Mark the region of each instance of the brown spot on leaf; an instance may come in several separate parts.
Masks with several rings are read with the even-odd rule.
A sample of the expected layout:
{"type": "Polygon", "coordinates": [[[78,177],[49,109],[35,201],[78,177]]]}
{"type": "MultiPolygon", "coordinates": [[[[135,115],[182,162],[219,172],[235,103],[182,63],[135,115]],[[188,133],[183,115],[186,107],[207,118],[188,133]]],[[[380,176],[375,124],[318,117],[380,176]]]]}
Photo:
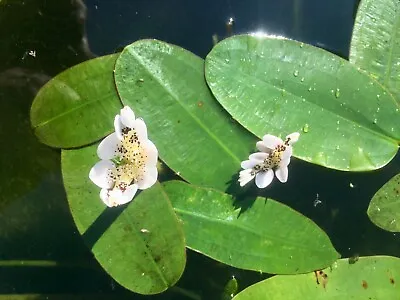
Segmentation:
{"type": "Polygon", "coordinates": [[[390,279],[390,283],[393,284],[395,284],[395,282],[394,278],[391,277],[390,279]]]}
{"type": "Polygon", "coordinates": [[[203,107],[204,103],[202,101],[198,101],[197,105],[199,108],[203,107]]]}
{"type": "Polygon", "coordinates": [[[369,288],[368,287],[368,283],[364,280],[362,280],[362,287],[365,289],[369,288]]]}

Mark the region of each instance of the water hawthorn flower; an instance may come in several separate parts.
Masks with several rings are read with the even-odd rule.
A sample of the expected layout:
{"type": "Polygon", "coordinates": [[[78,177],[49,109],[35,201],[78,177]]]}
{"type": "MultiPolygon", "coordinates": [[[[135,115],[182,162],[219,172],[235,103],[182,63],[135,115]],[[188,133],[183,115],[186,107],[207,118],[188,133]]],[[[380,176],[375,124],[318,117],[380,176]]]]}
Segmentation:
{"type": "Polygon", "coordinates": [[[101,200],[109,207],[116,206],[127,203],[132,200],[138,189],[143,190],[149,188],[156,182],[158,174],[157,167],[158,152],[156,147],[148,138],[146,125],[143,120],[139,118],[135,118],[134,112],[126,105],[115,118],[114,123],[115,131],[106,137],[99,145],[97,149],[97,155],[101,160],[94,165],[89,174],[89,178],[98,186],[101,188],[100,195],[101,200]]]}
{"type": "Polygon", "coordinates": [[[274,171],[277,178],[283,183],[287,181],[288,175],[288,167],[292,153],[292,146],[298,139],[300,134],[298,132],[294,132],[286,137],[285,141],[283,141],[279,138],[270,134],[264,135],[263,140],[257,142],[256,146],[259,151],[250,155],[248,160],[242,162],[241,166],[243,170],[239,173],[239,180],[240,186],[244,186],[255,177],[255,183],[258,188],[265,188],[271,183],[274,177],[274,171]]]}

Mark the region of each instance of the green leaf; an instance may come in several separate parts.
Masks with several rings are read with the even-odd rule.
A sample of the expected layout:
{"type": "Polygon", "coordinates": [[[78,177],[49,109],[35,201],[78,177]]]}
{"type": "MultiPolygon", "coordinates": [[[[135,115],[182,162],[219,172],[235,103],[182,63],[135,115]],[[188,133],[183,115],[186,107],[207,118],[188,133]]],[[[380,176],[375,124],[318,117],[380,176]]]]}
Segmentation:
{"type": "Polygon", "coordinates": [[[119,54],[108,55],[84,62],[61,73],[47,83],[39,92],[34,100],[31,110],[31,122],[35,133],[41,142],[53,147],[64,148],[78,147],[92,143],[102,138],[113,130],[113,118],[120,111],[121,103],[117,94],[113,78],[113,72],[116,59],[119,54]]]}
{"type": "Polygon", "coordinates": [[[364,70],[386,87],[394,96],[399,104],[400,102],[400,2],[397,0],[362,0],[359,5],[352,36],[350,52],[350,62],[364,70]]]}
{"type": "Polygon", "coordinates": [[[392,178],[382,187],[378,191],[373,197],[369,205],[367,213],[371,221],[378,226],[388,231],[395,232],[400,232],[400,173],[392,178]]]}
{"type": "Polygon", "coordinates": [[[163,184],[166,193],[169,197],[176,212],[183,222],[187,247],[221,262],[239,268],[277,274],[290,274],[307,272],[325,267],[331,264],[338,258],[338,254],[333,247],[327,235],[311,220],[286,206],[272,199],[258,198],[248,201],[235,202],[231,196],[212,189],[200,188],[178,181],[172,181],[163,184]]]}
{"type": "Polygon", "coordinates": [[[372,299],[376,300],[387,299],[398,299],[400,292],[400,286],[398,282],[400,275],[400,261],[398,258],[386,256],[373,256],[369,257],[362,257],[356,264],[349,264],[347,259],[341,259],[331,267],[323,271],[328,277],[325,279],[318,275],[320,285],[318,284],[315,272],[306,274],[296,275],[278,275],[250,286],[241,292],[232,299],[236,300],[259,299],[290,300],[339,300],[346,299],[359,300],[372,299]]]}
{"type": "Polygon", "coordinates": [[[242,35],[226,39],[215,46],[206,59],[206,79],[214,95],[230,114],[246,128],[260,137],[267,133],[283,137],[295,131],[304,131],[294,149],[295,156],[306,161],[335,169],[351,171],[359,171],[375,169],[387,164],[396,154],[400,137],[399,108],[392,96],[367,75],[360,72],[350,63],[324,50],[295,41],[263,36],[242,35]]]}
{"type": "Polygon", "coordinates": [[[62,150],[62,166],[64,183],[68,200],[75,223],[85,242],[103,268],[120,284],[126,288],[141,294],[151,294],[160,293],[176,283],[184,270],[185,262],[185,246],[182,228],[169,201],[158,183],[149,189],[142,192],[129,204],[116,208],[107,208],[99,198],[100,189],[89,180],[88,175],[91,168],[97,161],[96,150],[97,144],[77,150],[62,150]]]}
{"type": "Polygon", "coordinates": [[[255,146],[255,137],[234,122],[213,97],[209,90],[204,78],[204,60],[179,47],[155,40],[141,40],[125,48],[118,59],[116,64],[115,79],[118,91],[124,104],[130,106],[138,116],[143,117],[148,127],[150,139],[154,141],[157,146],[161,159],[172,169],[186,180],[192,183],[225,190],[229,185],[233,175],[237,174],[240,169],[240,162],[248,157],[249,151],[255,146]]]}

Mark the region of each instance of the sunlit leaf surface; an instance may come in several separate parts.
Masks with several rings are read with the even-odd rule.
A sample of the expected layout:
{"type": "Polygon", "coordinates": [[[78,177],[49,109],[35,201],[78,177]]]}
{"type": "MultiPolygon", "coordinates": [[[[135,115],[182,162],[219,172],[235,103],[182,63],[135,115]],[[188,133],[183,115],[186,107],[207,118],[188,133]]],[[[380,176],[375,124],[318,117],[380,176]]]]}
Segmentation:
{"type": "Polygon", "coordinates": [[[237,300],[270,299],[279,300],[332,300],[349,299],[360,300],[371,299],[375,300],[388,299],[399,299],[400,287],[398,283],[400,276],[400,261],[398,258],[386,256],[372,256],[370,257],[363,257],[353,264],[349,264],[348,259],[342,259],[325,270],[320,274],[311,273],[298,275],[278,275],[253,285],[247,288],[232,299],[237,300]]]}
{"type": "Polygon", "coordinates": [[[351,171],[358,171],[376,169],[388,163],[396,154],[400,137],[399,108],[392,96],[367,75],[359,71],[350,63],[324,50],[294,41],[264,36],[240,35],[224,40],[215,46],[206,59],[206,79],[214,95],[230,114],[244,126],[259,137],[269,133],[283,137],[295,131],[303,132],[293,154],[301,159],[330,168],[351,171]]]}
{"type": "Polygon", "coordinates": [[[241,160],[245,159],[255,144],[255,137],[233,121],[223,108],[219,105],[210,92],[204,78],[204,61],[190,52],[179,47],[155,40],[143,40],[134,43],[124,49],[116,64],[115,79],[118,91],[124,104],[130,106],[138,116],[143,117],[147,123],[150,139],[154,141],[158,148],[161,159],[178,174],[191,183],[213,187],[224,190],[236,180],[241,160]]]}
{"type": "Polygon", "coordinates": [[[237,201],[228,195],[212,189],[200,188],[177,181],[163,183],[166,194],[170,199],[176,212],[183,222],[187,247],[229,265],[240,268],[276,274],[289,274],[306,272],[325,267],[331,264],[338,258],[338,254],[333,247],[328,237],[314,222],[283,204],[271,199],[259,198],[237,201]]]}
{"type": "Polygon", "coordinates": [[[350,52],[350,62],[364,70],[386,87],[395,97],[400,105],[400,2],[397,0],[362,0],[359,6],[353,31],[350,52]]]}

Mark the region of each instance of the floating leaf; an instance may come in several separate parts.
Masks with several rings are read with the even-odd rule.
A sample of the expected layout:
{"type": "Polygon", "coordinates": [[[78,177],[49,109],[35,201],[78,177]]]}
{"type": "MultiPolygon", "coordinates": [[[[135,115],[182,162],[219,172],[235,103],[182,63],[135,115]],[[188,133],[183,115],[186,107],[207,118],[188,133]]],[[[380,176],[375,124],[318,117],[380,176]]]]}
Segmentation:
{"type": "Polygon", "coordinates": [[[158,147],[160,156],[167,165],[189,182],[225,190],[234,176],[240,169],[240,162],[248,156],[250,150],[254,147],[255,137],[236,124],[215,100],[209,90],[204,78],[204,60],[179,47],[155,40],[141,40],[125,48],[118,59],[116,65],[115,78],[118,91],[124,104],[130,106],[138,116],[142,117],[146,120],[149,130],[149,135],[158,147]]]}
{"type": "Polygon", "coordinates": [[[295,157],[327,167],[341,170],[358,171],[376,169],[388,163],[396,154],[400,137],[399,108],[392,96],[366,74],[360,72],[350,63],[324,50],[295,41],[263,36],[242,35],[226,39],[215,46],[206,58],[206,79],[214,95],[230,114],[244,126],[259,137],[269,133],[283,137],[295,131],[304,132],[295,146],[295,157]]]}
{"type": "Polygon", "coordinates": [[[386,256],[372,256],[370,257],[362,257],[356,264],[349,264],[347,259],[342,259],[338,261],[332,267],[325,269],[321,275],[313,273],[297,275],[278,275],[248,287],[233,298],[235,300],[259,299],[290,300],[327,300],[350,299],[357,300],[374,299],[378,300],[383,299],[398,299],[400,292],[400,261],[398,258],[386,256]],[[318,279],[319,284],[317,284],[317,275],[318,279]]]}
{"type": "Polygon", "coordinates": [[[373,197],[369,205],[367,213],[371,221],[378,226],[388,231],[395,232],[400,232],[400,173],[391,179],[382,187],[379,190],[373,197]]]}
{"type": "Polygon", "coordinates": [[[248,201],[235,202],[231,196],[212,189],[200,188],[178,181],[172,181],[163,184],[166,193],[169,197],[176,212],[182,220],[186,239],[187,247],[226,264],[239,268],[277,274],[289,274],[307,272],[325,267],[331,264],[338,258],[338,254],[333,247],[327,235],[311,220],[282,204],[271,199],[258,198],[252,203],[248,201]]]}
{"type": "Polygon", "coordinates": [[[121,285],[133,291],[143,294],[151,294],[160,293],[176,283],[183,271],[185,264],[185,247],[183,234],[181,226],[166,196],[158,183],[149,189],[142,192],[129,204],[118,208],[107,208],[99,198],[99,188],[88,179],[90,168],[97,162],[96,145],[76,150],[62,150],[62,165],[64,182],[70,207],[75,223],[85,242],[103,268],[121,285]]]}
{"type": "Polygon", "coordinates": [[[360,2],[355,22],[351,44],[350,53],[350,62],[358,66],[364,70],[386,87],[395,97],[398,103],[400,103],[400,2],[397,0],[364,0],[360,2]]]}
{"type": "Polygon", "coordinates": [[[116,59],[119,54],[114,54],[93,59],[75,66],[61,73],[47,83],[38,93],[32,105],[31,112],[31,122],[35,132],[40,141],[52,147],[65,148],[78,147],[92,143],[102,138],[113,130],[113,118],[119,111],[122,106],[116,91],[113,79],[113,72],[116,59]]]}

